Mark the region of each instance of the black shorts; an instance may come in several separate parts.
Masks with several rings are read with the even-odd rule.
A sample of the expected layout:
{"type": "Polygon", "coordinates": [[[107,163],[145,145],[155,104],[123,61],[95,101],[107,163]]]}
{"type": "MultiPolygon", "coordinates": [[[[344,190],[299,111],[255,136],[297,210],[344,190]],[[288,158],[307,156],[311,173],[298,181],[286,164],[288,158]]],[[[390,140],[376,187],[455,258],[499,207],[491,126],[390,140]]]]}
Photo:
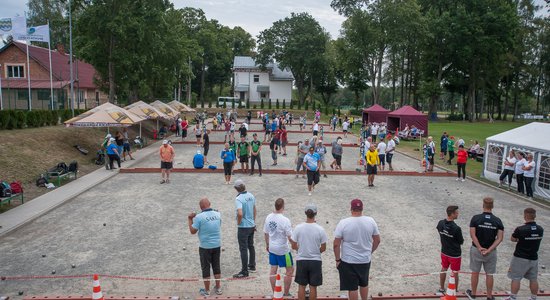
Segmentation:
{"type": "Polygon", "coordinates": [[[358,287],[367,287],[368,285],[369,279],[370,263],[364,264],[349,264],[343,261],[342,260],[338,267],[339,274],[340,280],[340,290],[354,291],[358,289],[358,287]]]}
{"type": "Polygon", "coordinates": [[[199,139],[203,136],[201,135],[196,135],[196,138],[199,139]]]}
{"type": "Polygon", "coordinates": [[[129,142],[125,142],[123,145],[123,152],[125,152],[129,153],[130,151],[130,144],[129,142]]]}
{"type": "Polygon", "coordinates": [[[229,176],[231,175],[232,165],[233,167],[233,162],[225,162],[223,163],[224,171],[224,175],[229,176]]]}
{"type": "Polygon", "coordinates": [[[168,170],[173,168],[173,163],[171,162],[161,162],[161,169],[164,169],[168,170]]]}
{"type": "Polygon", "coordinates": [[[385,158],[386,154],[380,154],[378,155],[379,157],[380,163],[383,165],[385,165],[385,161],[386,163],[385,158]]]}
{"type": "Polygon", "coordinates": [[[387,153],[386,156],[386,162],[389,164],[393,163],[392,162],[393,153],[387,153]]]}
{"type": "Polygon", "coordinates": [[[204,278],[210,277],[210,268],[212,268],[213,274],[216,275],[221,274],[220,259],[221,251],[220,247],[209,249],[199,248],[200,263],[201,265],[203,279],[204,278]]]}
{"type": "Polygon", "coordinates": [[[347,133],[349,131],[347,130],[343,130],[344,133],[347,133]]]}
{"type": "Polygon", "coordinates": [[[203,152],[204,156],[207,156],[209,151],[209,146],[205,147],[204,146],[203,152]]]}
{"type": "Polygon", "coordinates": [[[187,136],[187,129],[183,129],[182,132],[182,138],[188,137],[187,136]]]}
{"type": "Polygon", "coordinates": [[[307,170],[307,183],[308,185],[312,185],[313,183],[318,184],[320,180],[320,175],[318,171],[313,171],[307,170]]]}
{"type": "Polygon", "coordinates": [[[248,163],[249,158],[248,155],[242,155],[239,157],[239,161],[242,163],[248,163]]]}
{"type": "Polygon", "coordinates": [[[447,154],[447,149],[440,149],[440,152],[443,153],[444,156],[448,155],[447,154]]]}
{"type": "Polygon", "coordinates": [[[377,173],[377,167],[378,166],[374,165],[367,164],[367,174],[370,175],[376,175],[377,173]]]}
{"type": "Polygon", "coordinates": [[[335,160],[336,160],[336,164],[339,166],[341,166],[341,162],[342,156],[337,154],[335,154],[333,153],[332,155],[335,160]]]}
{"type": "Polygon", "coordinates": [[[314,130],[313,133],[314,136],[317,136],[318,135],[318,131],[316,130],[314,130]]]}
{"type": "Polygon", "coordinates": [[[313,286],[321,286],[323,281],[322,272],[322,261],[314,260],[297,260],[296,263],[296,269],[295,282],[300,285],[304,286],[308,285],[313,286]]]}

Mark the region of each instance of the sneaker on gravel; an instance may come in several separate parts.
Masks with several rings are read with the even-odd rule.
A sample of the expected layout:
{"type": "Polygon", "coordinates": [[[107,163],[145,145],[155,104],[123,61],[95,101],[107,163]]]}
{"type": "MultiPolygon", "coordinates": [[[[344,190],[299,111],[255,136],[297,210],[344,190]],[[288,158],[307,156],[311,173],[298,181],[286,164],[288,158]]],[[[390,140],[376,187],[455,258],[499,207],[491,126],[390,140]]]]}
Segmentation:
{"type": "Polygon", "coordinates": [[[254,273],[256,272],[256,268],[254,267],[250,267],[248,268],[249,272],[254,273]]]}
{"type": "Polygon", "coordinates": [[[214,291],[216,295],[222,295],[223,293],[222,289],[223,288],[219,287],[220,288],[214,287],[214,291]]]}
{"type": "Polygon", "coordinates": [[[438,289],[436,293],[436,295],[440,296],[445,295],[445,290],[442,289],[438,289]]]}
{"type": "Polygon", "coordinates": [[[234,275],[233,274],[233,278],[244,278],[248,277],[248,274],[245,274],[241,272],[238,273],[234,275]]]}
{"type": "Polygon", "coordinates": [[[202,287],[199,291],[200,295],[205,297],[208,296],[209,296],[209,292],[207,291],[203,288],[202,287]]]}
{"type": "Polygon", "coordinates": [[[471,300],[476,299],[476,296],[472,294],[472,290],[471,289],[467,289],[465,293],[467,297],[471,300]]]}

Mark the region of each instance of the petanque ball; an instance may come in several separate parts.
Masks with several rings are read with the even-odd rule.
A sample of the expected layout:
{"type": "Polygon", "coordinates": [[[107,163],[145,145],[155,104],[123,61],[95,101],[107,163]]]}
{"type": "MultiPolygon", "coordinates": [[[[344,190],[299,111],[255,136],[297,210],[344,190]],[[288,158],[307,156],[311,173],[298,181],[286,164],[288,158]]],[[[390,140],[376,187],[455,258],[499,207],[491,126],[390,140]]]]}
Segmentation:
{"type": "Polygon", "coordinates": [[[541,269],[545,269],[546,268],[545,265],[541,265],[541,269]]]}
{"type": "Polygon", "coordinates": [[[225,248],[222,248],[222,252],[225,251],[225,248]]]}
{"type": "Polygon", "coordinates": [[[184,250],[186,250],[186,247],[181,248],[184,250]]]}
{"type": "Polygon", "coordinates": [[[45,256],[46,258],[46,254],[42,254],[43,259],[45,256]]]}
{"type": "Polygon", "coordinates": [[[544,293],[546,291],[542,289],[539,290],[540,293],[544,293]]]}
{"type": "Polygon", "coordinates": [[[7,277],[3,276],[0,278],[2,281],[6,280],[6,278],[7,277]]]}
{"type": "Polygon", "coordinates": [[[18,291],[18,295],[22,295],[25,293],[22,291],[18,291]]]}
{"type": "Polygon", "coordinates": [[[56,274],[56,270],[52,270],[51,274],[56,274]]]}
{"type": "Polygon", "coordinates": [[[329,224],[329,221],[326,221],[326,224],[329,224]]]}
{"type": "Polygon", "coordinates": [[[378,294],[379,298],[380,297],[383,295],[380,291],[378,294]]]}
{"type": "Polygon", "coordinates": [[[103,226],[106,226],[106,223],[103,223],[103,226]]]}
{"type": "Polygon", "coordinates": [[[75,266],[77,265],[73,264],[71,266],[73,269],[77,267],[75,266]]]}

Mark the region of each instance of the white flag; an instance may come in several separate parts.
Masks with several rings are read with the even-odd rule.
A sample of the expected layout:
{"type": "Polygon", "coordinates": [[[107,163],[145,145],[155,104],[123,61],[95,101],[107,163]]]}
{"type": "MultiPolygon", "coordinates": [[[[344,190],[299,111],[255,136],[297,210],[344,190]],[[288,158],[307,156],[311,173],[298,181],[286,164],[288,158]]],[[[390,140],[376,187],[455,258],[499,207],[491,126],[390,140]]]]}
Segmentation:
{"type": "Polygon", "coordinates": [[[27,30],[26,34],[20,34],[20,35],[15,38],[19,40],[32,41],[45,42],[49,42],[50,38],[49,33],[49,26],[47,25],[42,25],[40,26],[36,26],[27,28],[27,30]]]}
{"type": "Polygon", "coordinates": [[[17,16],[17,17],[0,18],[0,35],[6,36],[11,35],[16,39],[16,37],[22,34],[26,34],[26,18],[17,16]]]}

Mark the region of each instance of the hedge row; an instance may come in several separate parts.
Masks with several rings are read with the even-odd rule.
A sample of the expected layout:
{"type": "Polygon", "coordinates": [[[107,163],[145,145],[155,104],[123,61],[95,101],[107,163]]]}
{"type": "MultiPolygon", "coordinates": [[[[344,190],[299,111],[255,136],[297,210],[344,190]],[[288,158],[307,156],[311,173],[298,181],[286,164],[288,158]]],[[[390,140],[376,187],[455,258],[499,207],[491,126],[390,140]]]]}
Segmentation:
{"type": "MultiPolygon", "coordinates": [[[[11,129],[20,129],[30,127],[37,127],[57,125],[71,118],[72,114],[72,110],[35,110],[29,111],[21,110],[0,110],[0,130],[11,129]]],[[[74,109],[75,116],[84,112],[85,110],[74,109]]]]}

